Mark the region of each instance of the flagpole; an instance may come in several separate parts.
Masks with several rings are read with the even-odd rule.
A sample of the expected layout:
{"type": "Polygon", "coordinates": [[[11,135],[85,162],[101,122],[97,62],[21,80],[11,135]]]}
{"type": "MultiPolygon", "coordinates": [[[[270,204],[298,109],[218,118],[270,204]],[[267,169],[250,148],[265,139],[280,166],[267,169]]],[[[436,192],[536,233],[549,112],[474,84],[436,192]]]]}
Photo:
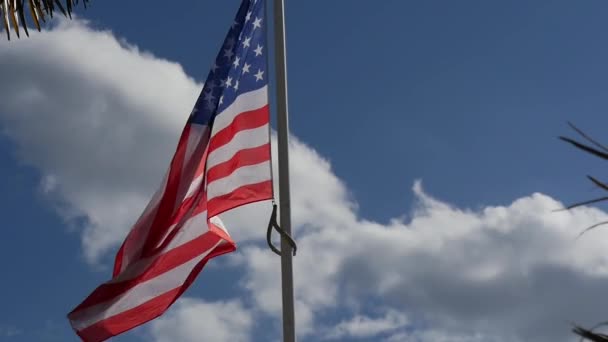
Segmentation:
{"type": "MultiPolygon", "coordinates": [[[[289,143],[288,106],[287,95],[287,80],[285,34],[284,0],[274,0],[274,31],[276,86],[278,153],[280,227],[291,236],[291,217],[290,194],[289,165],[288,147],[289,143]]],[[[288,240],[284,236],[281,240],[281,262],[283,317],[283,342],[295,342],[295,319],[292,250],[288,240]]]]}

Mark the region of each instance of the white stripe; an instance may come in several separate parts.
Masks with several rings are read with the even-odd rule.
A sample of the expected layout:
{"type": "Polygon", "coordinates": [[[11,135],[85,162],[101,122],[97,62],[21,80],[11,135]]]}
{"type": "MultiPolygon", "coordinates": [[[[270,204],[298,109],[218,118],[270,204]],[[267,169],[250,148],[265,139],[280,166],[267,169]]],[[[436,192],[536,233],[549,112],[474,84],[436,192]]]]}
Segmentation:
{"type": "Polygon", "coordinates": [[[132,244],[131,248],[125,248],[123,251],[121,267],[121,272],[138,258],[144,243],[147,239],[148,232],[158,210],[160,202],[165,192],[168,179],[169,172],[167,171],[164,176],[161,185],[152,197],[144,211],[140,216],[132,229],[137,226],[139,226],[139,231],[141,235],[141,238],[129,242],[132,244]],[[148,220],[143,221],[145,217],[148,220]]]}
{"type": "Polygon", "coordinates": [[[217,115],[213,125],[211,136],[213,136],[223,129],[230,125],[236,116],[242,113],[262,108],[268,104],[268,100],[267,85],[259,89],[239,95],[231,105],[230,105],[223,111],[217,115]]]}
{"type": "Polygon", "coordinates": [[[114,316],[143,304],[167,292],[182,286],[194,267],[205,257],[215,249],[224,240],[220,240],[211,248],[204,253],[181,265],[155,278],[149,280],[134,287],[122,296],[111,301],[94,306],[77,313],[77,318],[72,320],[75,330],[82,330],[96,323],[114,316]]]}
{"type": "Polygon", "coordinates": [[[225,226],[221,220],[219,216],[215,216],[211,218],[208,221],[223,231],[229,236],[230,236],[225,226]]]}
{"type": "MultiPolygon", "coordinates": [[[[236,134],[231,141],[210,153],[207,159],[207,171],[212,167],[229,160],[239,151],[245,149],[258,147],[263,145],[269,143],[269,127],[267,123],[266,125],[253,129],[241,131],[236,134]]],[[[203,179],[203,175],[200,175],[192,181],[185,197],[185,199],[191,197],[200,187],[203,179]]]]}
{"type": "Polygon", "coordinates": [[[208,128],[209,127],[205,125],[195,124],[190,124],[190,130],[187,143],[187,148],[184,160],[188,161],[191,159],[199,144],[199,142],[208,128]]]}
{"type": "Polygon", "coordinates": [[[191,130],[187,144],[185,158],[183,163],[179,186],[177,194],[177,200],[174,205],[174,212],[181,206],[183,202],[195,192],[198,188],[193,188],[193,182],[192,178],[195,176],[196,171],[203,162],[203,158],[204,152],[208,145],[209,139],[207,126],[195,124],[191,126],[191,130]]]}
{"type": "MultiPolygon", "coordinates": [[[[185,223],[182,228],[162,251],[155,255],[147,258],[141,259],[134,263],[127,269],[122,272],[116,277],[107,283],[118,283],[132,279],[138,276],[148,268],[160,255],[168,253],[174,249],[186,244],[208,232],[207,217],[207,211],[206,211],[189,218],[185,223]]],[[[168,232],[172,231],[177,225],[173,225],[166,231],[168,232]]]]}
{"type": "Polygon", "coordinates": [[[241,167],[228,176],[209,183],[207,186],[208,201],[214,198],[230,193],[239,188],[246,185],[259,183],[261,182],[270,180],[270,160],[262,163],[254,165],[241,167]]]}
{"type": "Polygon", "coordinates": [[[210,153],[208,157],[207,170],[208,170],[212,167],[229,160],[239,151],[245,149],[257,147],[261,146],[269,142],[269,125],[267,124],[257,128],[241,131],[236,134],[231,141],[210,153]]]}
{"type": "Polygon", "coordinates": [[[199,176],[193,180],[184,199],[184,201],[191,197],[196,191],[200,188],[203,177],[203,175],[201,175],[199,176]]]}
{"type": "MultiPolygon", "coordinates": [[[[154,195],[135,226],[140,225],[141,236],[135,241],[135,247],[123,249],[123,257],[121,267],[121,273],[133,263],[138,261],[144,242],[147,241],[147,237],[149,229],[155,217],[161,200],[164,195],[170,170],[164,176],[161,186],[154,195]],[[148,217],[147,221],[142,221],[143,217],[148,217]]],[[[185,174],[187,170],[192,173],[194,173],[200,161],[192,165],[192,162],[188,163],[189,159],[192,159],[193,155],[197,150],[196,148],[200,143],[201,139],[207,131],[208,126],[192,124],[191,126],[187,143],[186,157],[184,165],[187,166],[182,169],[182,180],[186,179],[185,174]]],[[[182,204],[176,201],[174,211],[182,204]]],[[[180,193],[186,190],[180,189],[180,193]]],[[[180,183],[180,188],[182,187],[180,183]]]]}

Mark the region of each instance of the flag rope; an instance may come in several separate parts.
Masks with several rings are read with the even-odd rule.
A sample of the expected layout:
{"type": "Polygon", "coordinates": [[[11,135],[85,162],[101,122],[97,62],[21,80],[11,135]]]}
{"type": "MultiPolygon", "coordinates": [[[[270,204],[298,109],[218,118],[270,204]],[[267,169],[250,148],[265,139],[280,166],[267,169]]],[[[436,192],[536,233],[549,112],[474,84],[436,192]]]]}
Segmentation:
{"type": "Polygon", "coordinates": [[[277,221],[277,205],[273,200],[273,208],[270,220],[268,225],[267,232],[267,242],[270,249],[276,254],[280,256],[282,255],[281,250],[275,247],[272,241],[272,233],[273,229],[277,231],[281,236],[281,237],[286,239],[291,248],[293,252],[293,256],[296,256],[297,245],[294,239],[283,229],[279,225],[277,221]]]}

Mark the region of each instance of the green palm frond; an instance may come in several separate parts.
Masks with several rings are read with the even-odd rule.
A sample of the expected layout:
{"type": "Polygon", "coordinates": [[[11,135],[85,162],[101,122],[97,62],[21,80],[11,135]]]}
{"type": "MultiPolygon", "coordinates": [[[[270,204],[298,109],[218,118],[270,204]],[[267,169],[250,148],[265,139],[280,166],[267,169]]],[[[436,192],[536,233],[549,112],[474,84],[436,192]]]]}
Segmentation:
{"type": "Polygon", "coordinates": [[[58,12],[67,17],[71,18],[74,7],[81,3],[86,8],[87,4],[90,0],[0,0],[0,14],[2,17],[2,28],[6,33],[7,39],[11,39],[11,29],[20,39],[20,28],[22,28],[26,35],[29,36],[27,25],[26,17],[30,18],[34,26],[39,32],[42,24],[46,23],[47,19],[53,17],[54,13],[58,12]]]}

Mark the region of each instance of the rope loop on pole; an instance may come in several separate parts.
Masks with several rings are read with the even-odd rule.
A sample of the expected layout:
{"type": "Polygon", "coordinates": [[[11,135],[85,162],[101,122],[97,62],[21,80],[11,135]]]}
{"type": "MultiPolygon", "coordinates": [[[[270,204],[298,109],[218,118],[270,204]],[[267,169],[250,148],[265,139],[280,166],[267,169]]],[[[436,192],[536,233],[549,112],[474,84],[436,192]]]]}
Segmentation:
{"type": "Polygon", "coordinates": [[[273,229],[277,231],[281,236],[281,237],[285,239],[291,247],[293,251],[293,256],[296,256],[297,245],[294,239],[284,230],[280,227],[277,221],[277,207],[276,203],[273,203],[273,208],[267,230],[267,241],[268,245],[272,251],[276,254],[280,256],[281,255],[281,251],[273,245],[271,237],[273,229]]]}

